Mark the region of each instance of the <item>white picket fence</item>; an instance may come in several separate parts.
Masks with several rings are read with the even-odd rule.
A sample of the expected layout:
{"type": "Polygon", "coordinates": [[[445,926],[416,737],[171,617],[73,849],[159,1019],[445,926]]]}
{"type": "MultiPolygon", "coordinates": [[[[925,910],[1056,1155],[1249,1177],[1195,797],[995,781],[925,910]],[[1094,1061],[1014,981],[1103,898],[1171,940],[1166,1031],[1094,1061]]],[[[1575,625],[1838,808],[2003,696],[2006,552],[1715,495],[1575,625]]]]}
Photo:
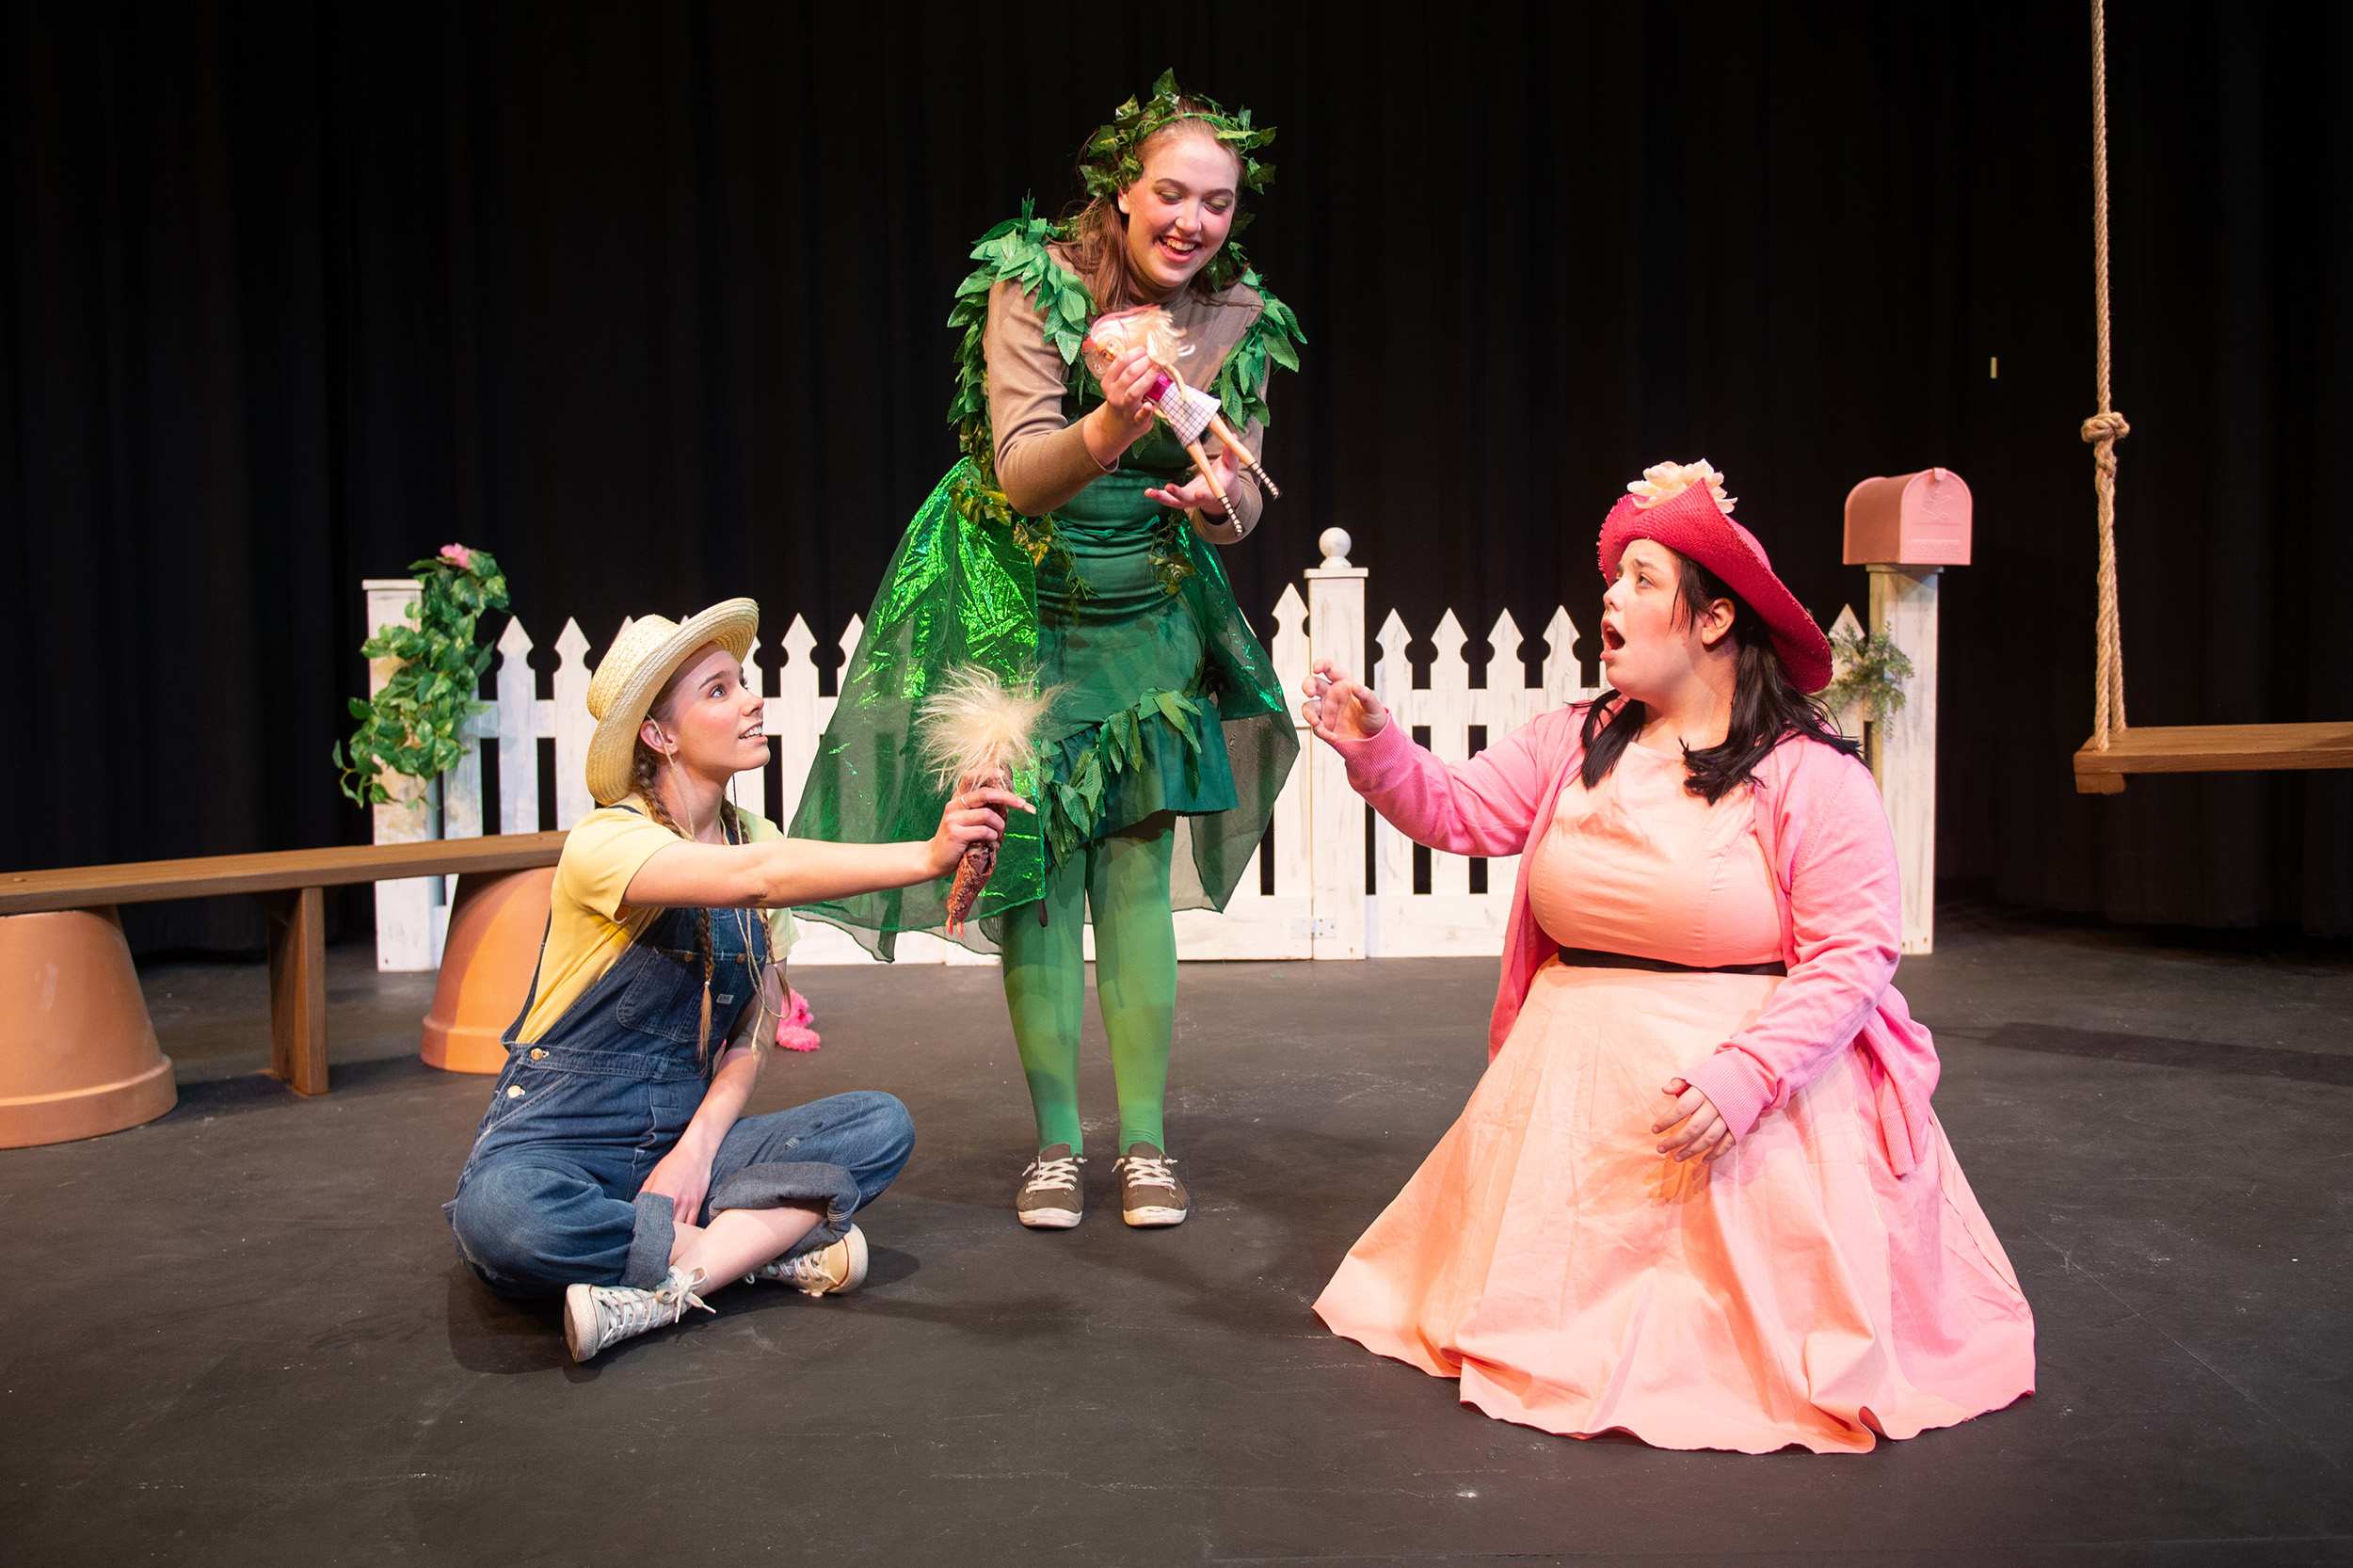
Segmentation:
{"type": "MultiPolygon", "coordinates": [[[[1366,805],[1348,786],[1338,757],[1301,729],[1302,757],[1276,803],[1269,842],[1224,911],[1179,911],[1176,920],[1180,959],[1359,959],[1369,956],[1494,955],[1500,952],[1516,859],[1490,860],[1477,892],[1472,860],[1417,847],[1376,818],[1369,892],[1365,859],[1366,805]],[[1427,891],[1416,892],[1416,856],[1428,856],[1427,891]]],[[[1483,685],[1472,686],[1464,630],[1450,610],[1435,627],[1427,678],[1417,682],[1407,652],[1412,633],[1393,611],[1380,628],[1370,680],[1398,721],[1422,731],[1438,758],[1458,761],[1540,714],[1594,695],[1574,650],[1580,634],[1564,609],[1557,609],[1532,645],[1507,612],[1491,628],[1483,685]],[[1522,655],[1541,656],[1542,679],[1528,685],[1522,655]]],[[[555,826],[568,827],[594,808],[584,781],[590,642],[574,619],[555,638],[546,697],[529,660],[536,645],[519,620],[509,619],[497,644],[494,701],[472,733],[494,744],[500,832],[539,830],[543,782],[541,741],[552,741],[555,826]]],[[[796,614],[771,659],[765,642],[754,641],[744,670],[765,699],[765,727],[778,758],[776,799],[763,771],[739,775],[729,792],[739,805],[789,824],[837,698],[822,694],[815,635],[796,614]]],[[[1323,562],[1283,589],[1266,642],[1287,691],[1296,694],[1319,657],[1364,671],[1367,569],[1350,565],[1348,535],[1336,528],[1322,536],[1323,562]]],[[[391,971],[436,967],[451,878],[377,884],[378,967],[391,971]]],[[[376,808],[377,842],[486,832],[480,755],[476,751],[418,802],[376,808]]],[[[863,963],[870,957],[843,932],[806,920],[794,964],[863,963]]],[[[401,578],[364,583],[372,629],[412,613],[417,585],[401,578]]],[[[897,946],[900,963],[995,963],[934,935],[909,934],[897,946]]],[[[854,616],[836,643],[839,667],[850,659],[864,627],[854,616]]]]}

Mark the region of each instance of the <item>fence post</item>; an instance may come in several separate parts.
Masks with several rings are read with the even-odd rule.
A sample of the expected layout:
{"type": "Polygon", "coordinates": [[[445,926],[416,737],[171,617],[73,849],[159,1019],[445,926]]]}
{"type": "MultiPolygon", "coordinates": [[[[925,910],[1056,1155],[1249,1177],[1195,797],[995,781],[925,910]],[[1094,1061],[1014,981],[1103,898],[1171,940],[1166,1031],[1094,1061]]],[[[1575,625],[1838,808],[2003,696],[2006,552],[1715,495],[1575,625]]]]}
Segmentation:
{"type": "MultiPolygon", "coordinates": [[[[434,908],[440,904],[443,890],[439,877],[414,877],[375,883],[378,971],[403,972],[431,970],[439,961],[434,943],[434,908]]],[[[373,840],[379,844],[429,840],[439,836],[438,790],[428,785],[408,797],[373,808],[373,840]]],[[[366,604],[365,625],[371,638],[385,627],[414,619],[420,589],[413,578],[362,580],[366,604]]],[[[369,689],[372,697],[382,689],[399,666],[397,659],[370,660],[369,689]]],[[[395,777],[386,779],[388,789],[415,782],[395,777]]]]}
{"type": "MultiPolygon", "coordinates": [[[[1543,690],[1528,688],[1522,652],[1526,639],[1508,609],[1498,615],[1488,635],[1491,652],[1486,667],[1483,698],[1474,704],[1475,713],[1485,728],[1484,745],[1493,745],[1534,717],[1543,690]]],[[[1518,866],[1518,856],[1487,858],[1483,891],[1489,896],[1513,888],[1518,866]]]]}
{"type": "Polygon", "coordinates": [[[1884,631],[1912,662],[1914,675],[1904,682],[1905,706],[1870,726],[1870,757],[1896,844],[1901,888],[1901,953],[1932,952],[1935,852],[1938,616],[1936,566],[1869,564],[1869,622],[1874,634],[1884,631]]]}
{"type": "MultiPolygon", "coordinates": [[[[1362,959],[1365,955],[1367,895],[1365,889],[1365,804],[1348,784],[1344,763],[1331,746],[1309,741],[1308,813],[1311,843],[1313,956],[1317,959],[1362,959]]],[[[1344,529],[1330,528],[1319,539],[1323,564],[1304,573],[1309,584],[1309,643],[1311,661],[1332,661],[1361,680],[1364,669],[1367,569],[1350,565],[1347,555],[1353,542],[1344,529]]]]}
{"type": "MultiPolygon", "coordinates": [[[[1868,738],[1863,702],[1858,698],[1835,710],[1832,716],[1841,733],[1859,744],[1867,744],[1868,738]]],[[[1840,638],[1849,635],[1860,636],[1863,629],[1850,605],[1843,605],[1829,632],[1834,649],[1840,638]]],[[[1848,672],[1846,662],[1833,653],[1833,680],[1843,678],[1848,672]]]]}
{"type": "Polygon", "coordinates": [[[1557,606],[1543,633],[1548,648],[1543,663],[1543,684],[1541,696],[1535,697],[1529,716],[1561,709],[1598,694],[1584,683],[1581,664],[1575,650],[1580,633],[1563,607],[1557,606]]]}
{"type": "MultiPolygon", "coordinates": [[[[1414,843],[1385,819],[1376,817],[1374,828],[1374,901],[1368,920],[1367,954],[1386,954],[1395,944],[1393,936],[1380,917],[1388,897],[1414,893],[1414,843]]],[[[1394,608],[1386,616],[1375,640],[1380,651],[1368,680],[1390,713],[1390,722],[1410,726],[1414,723],[1414,676],[1408,654],[1412,635],[1394,608]]]]}
{"type": "Polygon", "coordinates": [[[498,641],[499,664],[495,679],[498,768],[501,803],[500,832],[513,834],[537,832],[539,824],[538,722],[536,680],[527,659],[534,644],[517,617],[510,617],[498,641]]]}
{"type": "Polygon", "coordinates": [[[568,830],[596,807],[585,781],[586,752],[595,728],[585,701],[592,673],[584,658],[590,645],[575,620],[568,617],[554,646],[560,659],[552,677],[556,779],[557,827],[568,830]]]}
{"type": "MultiPolygon", "coordinates": [[[[1468,734],[1471,722],[1471,702],[1467,665],[1462,651],[1468,638],[1452,610],[1447,609],[1430,636],[1433,652],[1424,701],[1423,721],[1430,732],[1429,749],[1439,760],[1455,765],[1469,760],[1468,734]]],[[[1431,895],[1465,898],[1469,894],[1469,860],[1464,856],[1433,850],[1431,854],[1431,895]]]]}
{"type": "MultiPolygon", "coordinates": [[[[482,742],[496,735],[494,712],[470,715],[458,726],[457,734],[463,748],[459,760],[438,781],[440,789],[441,836],[445,840],[484,836],[482,742]]],[[[442,876],[441,898],[434,912],[432,946],[437,968],[440,965],[449,913],[454,906],[458,878],[456,872],[442,876]]]]}
{"type": "Polygon", "coordinates": [[[776,738],[779,760],[779,826],[789,832],[812,762],[823,727],[816,716],[819,693],[817,674],[811,656],[816,641],[803,616],[794,615],[780,643],[785,658],[776,672],[776,689],[765,704],[766,731],[776,738]]]}
{"type": "MultiPolygon", "coordinates": [[[[1312,897],[1312,868],[1305,769],[1297,767],[1279,793],[1273,811],[1273,890],[1277,897],[1312,897]]],[[[1273,612],[1274,632],[1267,644],[1278,677],[1283,682],[1303,760],[1309,759],[1320,744],[1305,728],[1299,688],[1312,665],[1312,654],[1307,630],[1308,609],[1294,584],[1287,584],[1273,612]]]]}

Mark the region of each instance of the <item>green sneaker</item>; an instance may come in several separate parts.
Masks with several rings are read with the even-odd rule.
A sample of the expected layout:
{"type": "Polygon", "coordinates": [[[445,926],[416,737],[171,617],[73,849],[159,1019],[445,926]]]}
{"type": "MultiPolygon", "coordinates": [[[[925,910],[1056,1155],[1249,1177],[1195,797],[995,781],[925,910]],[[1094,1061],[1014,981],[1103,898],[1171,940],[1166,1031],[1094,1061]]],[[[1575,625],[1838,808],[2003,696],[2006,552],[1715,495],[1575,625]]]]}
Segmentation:
{"type": "Polygon", "coordinates": [[[1024,1171],[1015,1200],[1016,1214],[1022,1225],[1032,1228],[1075,1228],[1081,1221],[1083,1209],[1083,1192],[1079,1169],[1086,1160],[1074,1155],[1069,1144],[1059,1144],[1040,1150],[1024,1171]]]}
{"type": "Polygon", "coordinates": [[[1181,1224],[1189,1215],[1189,1193],[1169,1168],[1176,1162],[1150,1143],[1131,1143],[1125,1157],[1113,1164],[1119,1179],[1123,1218],[1129,1226],[1145,1227],[1169,1226],[1181,1224]]]}

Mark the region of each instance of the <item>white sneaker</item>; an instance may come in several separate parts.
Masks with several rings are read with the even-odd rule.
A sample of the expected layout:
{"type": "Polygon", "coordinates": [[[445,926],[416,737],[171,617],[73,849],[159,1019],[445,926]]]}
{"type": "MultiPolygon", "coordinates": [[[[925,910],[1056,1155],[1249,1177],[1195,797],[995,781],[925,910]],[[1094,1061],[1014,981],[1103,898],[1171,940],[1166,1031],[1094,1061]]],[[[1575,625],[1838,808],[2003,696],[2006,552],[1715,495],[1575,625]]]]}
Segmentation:
{"type": "Polygon", "coordinates": [[[854,1224],[843,1236],[828,1246],[759,1266],[744,1277],[744,1283],[767,1282],[790,1286],[812,1297],[854,1290],[861,1285],[868,1272],[869,1253],[866,1238],[854,1224]]]}
{"type": "Polygon", "coordinates": [[[661,1285],[652,1289],[575,1284],[567,1288],[565,1299],[566,1339],[574,1362],[585,1363],[610,1345],[650,1329],[678,1322],[689,1306],[713,1311],[695,1291],[707,1277],[699,1268],[689,1272],[674,1265],[661,1285]]]}

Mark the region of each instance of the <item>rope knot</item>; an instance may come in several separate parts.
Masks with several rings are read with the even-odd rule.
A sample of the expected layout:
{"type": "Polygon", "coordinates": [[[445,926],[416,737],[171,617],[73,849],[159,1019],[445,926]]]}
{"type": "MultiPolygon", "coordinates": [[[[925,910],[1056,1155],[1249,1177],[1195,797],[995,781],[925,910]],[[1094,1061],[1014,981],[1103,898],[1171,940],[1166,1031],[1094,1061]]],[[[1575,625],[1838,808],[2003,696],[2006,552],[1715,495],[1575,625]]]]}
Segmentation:
{"type": "Polygon", "coordinates": [[[2086,420],[2081,426],[2081,438],[2086,442],[2096,443],[2104,440],[2120,440],[2129,435],[2130,427],[2122,413],[2110,410],[2098,413],[2086,420]]]}

